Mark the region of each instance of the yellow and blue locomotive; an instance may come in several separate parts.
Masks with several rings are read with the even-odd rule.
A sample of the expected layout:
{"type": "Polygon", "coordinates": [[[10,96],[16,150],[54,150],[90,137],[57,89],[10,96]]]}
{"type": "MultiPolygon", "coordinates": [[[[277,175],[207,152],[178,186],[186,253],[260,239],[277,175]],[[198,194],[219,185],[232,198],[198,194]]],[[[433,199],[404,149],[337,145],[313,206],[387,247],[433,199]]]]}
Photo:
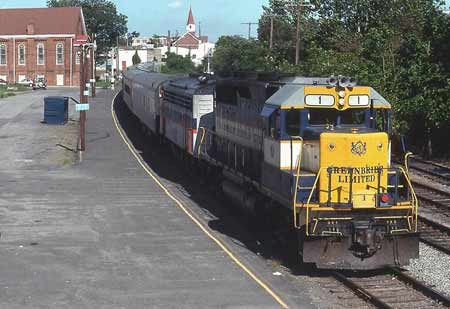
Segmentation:
{"type": "Polygon", "coordinates": [[[217,179],[222,190],[233,201],[253,214],[269,208],[288,215],[291,226],[299,237],[299,254],[305,262],[314,263],[320,268],[351,269],[374,269],[389,265],[408,265],[410,258],[418,258],[419,240],[417,229],[418,202],[405,169],[391,165],[391,105],[371,87],[356,85],[355,81],[347,77],[314,78],[271,74],[247,74],[235,73],[219,76],[187,76],[177,77],[138,70],[130,70],[124,74],[123,97],[125,103],[147,129],[164,140],[207,171],[217,179]]]}
{"type": "Polygon", "coordinates": [[[373,269],[388,265],[407,265],[410,259],[418,257],[417,209],[419,204],[404,168],[391,166],[391,105],[371,87],[357,86],[352,78],[342,76],[326,78],[289,77],[262,75],[247,76],[233,75],[216,78],[215,130],[207,130],[200,146],[200,156],[223,167],[224,180],[222,184],[223,191],[250,210],[256,212],[267,203],[256,197],[255,192],[261,193],[272,201],[272,206],[287,209],[291,214],[292,224],[300,236],[300,254],[305,262],[315,263],[319,268],[358,269],[373,269]]]}

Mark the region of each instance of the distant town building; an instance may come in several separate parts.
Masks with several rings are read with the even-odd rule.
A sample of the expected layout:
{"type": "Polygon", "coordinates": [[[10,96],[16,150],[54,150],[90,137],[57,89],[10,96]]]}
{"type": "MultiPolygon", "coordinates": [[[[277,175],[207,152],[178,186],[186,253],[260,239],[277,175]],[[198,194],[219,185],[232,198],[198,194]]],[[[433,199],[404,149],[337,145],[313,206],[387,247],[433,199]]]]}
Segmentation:
{"type": "Polygon", "coordinates": [[[174,38],[171,46],[165,46],[161,47],[163,56],[169,51],[183,56],[190,56],[193,62],[197,65],[203,64],[201,63],[208,55],[213,53],[216,44],[208,42],[208,36],[197,36],[196,31],[196,27],[191,7],[188,14],[188,18],[186,26],[186,32],[178,38],[174,38]]]}
{"type": "Polygon", "coordinates": [[[112,73],[116,72],[117,66],[121,72],[132,66],[132,58],[136,50],[142,62],[163,62],[167,56],[167,52],[171,52],[183,56],[189,56],[195,65],[201,65],[204,59],[213,53],[216,44],[208,42],[208,36],[198,36],[196,33],[196,27],[193,14],[190,7],[186,27],[186,31],[183,35],[174,37],[164,36],[140,37],[132,38],[131,47],[120,47],[117,59],[117,50],[113,51],[110,58],[111,60],[112,73]]]}
{"type": "Polygon", "coordinates": [[[154,48],[154,44],[152,42],[152,38],[148,37],[136,37],[132,39],[131,46],[134,48],[154,48]]]}
{"type": "Polygon", "coordinates": [[[78,48],[74,46],[76,35],[87,35],[82,8],[68,7],[66,8],[32,8],[20,9],[0,9],[0,78],[12,83],[19,82],[25,79],[32,79],[40,77],[46,78],[49,85],[68,86],[79,85],[79,75],[80,67],[77,52],[78,48]]]}
{"type": "Polygon", "coordinates": [[[155,62],[160,63],[162,59],[161,49],[155,48],[142,48],[122,47],[119,48],[118,59],[117,56],[117,52],[112,53],[109,58],[112,58],[111,68],[112,66],[112,72],[116,72],[117,64],[119,67],[119,71],[124,71],[129,67],[133,65],[132,58],[135,54],[137,52],[140,59],[142,63],[147,62],[155,62]]]}

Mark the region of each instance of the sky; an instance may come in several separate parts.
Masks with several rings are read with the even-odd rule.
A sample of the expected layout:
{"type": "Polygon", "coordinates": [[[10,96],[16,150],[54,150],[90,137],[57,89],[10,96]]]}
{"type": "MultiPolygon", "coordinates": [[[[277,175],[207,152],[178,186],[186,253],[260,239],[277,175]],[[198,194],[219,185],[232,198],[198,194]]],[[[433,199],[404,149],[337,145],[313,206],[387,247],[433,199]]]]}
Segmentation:
{"type": "MultiPolygon", "coordinates": [[[[240,24],[246,22],[258,22],[259,17],[262,13],[262,5],[267,5],[268,0],[113,0],[120,12],[128,16],[128,26],[129,32],[135,31],[139,32],[142,36],[150,36],[154,34],[166,35],[169,29],[173,35],[178,30],[182,35],[186,30],[186,25],[189,7],[191,4],[198,32],[198,22],[200,22],[202,35],[208,35],[213,42],[222,35],[242,35],[247,37],[248,33],[248,25],[240,24]]],[[[46,0],[0,0],[0,8],[39,7],[46,7],[46,0]]],[[[252,36],[257,36],[256,25],[252,25],[252,36]]]]}

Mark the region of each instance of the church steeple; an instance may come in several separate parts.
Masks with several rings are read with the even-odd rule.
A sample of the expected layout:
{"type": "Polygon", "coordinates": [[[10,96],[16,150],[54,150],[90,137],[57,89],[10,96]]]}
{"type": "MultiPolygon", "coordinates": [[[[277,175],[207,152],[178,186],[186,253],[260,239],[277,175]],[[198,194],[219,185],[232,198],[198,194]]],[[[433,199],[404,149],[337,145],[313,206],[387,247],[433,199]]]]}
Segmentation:
{"type": "Polygon", "coordinates": [[[187,24],[187,26],[186,28],[188,32],[191,32],[195,34],[195,24],[193,15],[192,10],[192,9],[190,6],[189,12],[187,24]]]}

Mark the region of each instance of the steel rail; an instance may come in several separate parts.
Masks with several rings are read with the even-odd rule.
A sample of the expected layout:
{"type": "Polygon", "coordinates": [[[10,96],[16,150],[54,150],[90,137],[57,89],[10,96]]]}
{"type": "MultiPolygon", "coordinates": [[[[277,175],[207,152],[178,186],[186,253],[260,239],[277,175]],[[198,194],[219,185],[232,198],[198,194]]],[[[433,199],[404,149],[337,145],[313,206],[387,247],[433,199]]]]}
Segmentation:
{"type": "Polygon", "coordinates": [[[450,168],[433,162],[428,161],[415,157],[410,157],[409,167],[410,169],[414,169],[423,173],[446,180],[446,181],[450,181],[450,176],[431,170],[419,165],[421,164],[424,165],[428,165],[442,170],[449,174],[450,174],[450,168]],[[416,163],[414,163],[415,159],[416,163]],[[418,161],[419,164],[417,164],[418,161]]]}
{"type": "Polygon", "coordinates": [[[450,297],[428,286],[414,278],[408,275],[397,268],[393,267],[387,267],[393,273],[402,281],[411,285],[415,289],[433,300],[438,301],[446,307],[450,307],[450,297]]]}
{"type": "Polygon", "coordinates": [[[369,291],[360,285],[348,278],[340,272],[334,271],[330,274],[345,285],[349,288],[358,296],[364,300],[372,304],[378,308],[387,309],[393,308],[390,306],[378,297],[369,292],[369,291]]]}
{"type": "Polygon", "coordinates": [[[448,239],[447,243],[449,247],[446,247],[441,244],[437,241],[432,238],[437,238],[435,237],[431,236],[426,238],[426,234],[422,235],[424,233],[421,233],[420,237],[420,241],[427,244],[440,251],[448,255],[450,255],[450,228],[437,222],[431,220],[423,217],[419,216],[420,221],[424,224],[436,230],[442,235],[448,239]]]}
{"type": "MultiPolygon", "coordinates": [[[[390,273],[396,277],[398,281],[408,286],[411,286],[412,289],[422,294],[426,297],[443,305],[443,306],[450,307],[450,297],[432,288],[412,277],[395,267],[386,267],[385,269],[390,273]]],[[[393,306],[383,300],[382,298],[375,295],[362,285],[357,283],[340,272],[338,271],[330,271],[331,275],[350,289],[351,289],[354,294],[363,300],[370,303],[378,308],[394,308],[393,306]]]]}

